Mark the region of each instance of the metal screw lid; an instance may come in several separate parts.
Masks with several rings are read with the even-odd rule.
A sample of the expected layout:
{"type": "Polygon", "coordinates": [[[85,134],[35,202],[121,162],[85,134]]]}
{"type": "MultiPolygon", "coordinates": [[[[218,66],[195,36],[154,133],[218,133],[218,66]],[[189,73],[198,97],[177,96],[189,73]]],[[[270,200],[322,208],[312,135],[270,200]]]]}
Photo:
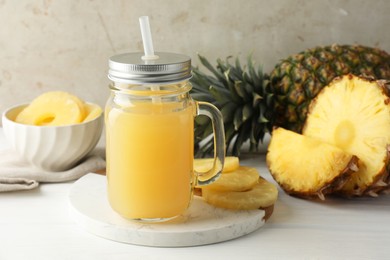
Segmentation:
{"type": "Polygon", "coordinates": [[[148,60],[141,59],[144,53],[126,53],[112,56],[109,60],[109,69],[108,76],[111,81],[133,84],[146,83],[162,83],[183,81],[191,78],[191,60],[188,56],[180,54],[161,52],[154,53],[159,57],[158,59],[148,60]]]}

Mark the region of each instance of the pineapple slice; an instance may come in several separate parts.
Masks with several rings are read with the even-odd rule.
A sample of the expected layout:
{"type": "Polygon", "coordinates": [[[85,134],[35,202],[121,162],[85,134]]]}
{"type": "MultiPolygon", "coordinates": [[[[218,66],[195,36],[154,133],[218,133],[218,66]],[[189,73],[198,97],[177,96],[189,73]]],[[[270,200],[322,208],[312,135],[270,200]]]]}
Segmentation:
{"type": "Polygon", "coordinates": [[[83,122],[89,121],[94,119],[98,117],[102,113],[102,109],[97,105],[88,103],[85,103],[84,106],[86,113],[86,115],[84,119],[83,118],[83,122]]]}
{"type": "Polygon", "coordinates": [[[55,126],[79,123],[84,119],[85,113],[84,102],[77,97],[65,92],[57,91],[53,91],[51,92],[47,92],[39,96],[31,102],[31,104],[21,111],[16,118],[15,121],[19,123],[32,125],[45,126],[55,126]]]}
{"type": "Polygon", "coordinates": [[[206,190],[227,191],[245,191],[250,189],[257,183],[259,176],[258,171],[254,168],[250,167],[240,166],[239,168],[232,172],[221,174],[219,178],[214,182],[208,185],[202,187],[202,190],[208,189],[206,190]]]}
{"type": "Polygon", "coordinates": [[[276,187],[271,183],[260,177],[255,185],[249,190],[240,192],[236,191],[220,191],[209,189],[203,189],[202,195],[206,202],[217,207],[238,210],[251,210],[273,206],[277,199],[278,195],[278,191],[276,187]]]}
{"type": "Polygon", "coordinates": [[[336,146],[350,154],[356,155],[363,163],[358,172],[352,176],[351,180],[342,188],[341,193],[348,196],[360,196],[366,194],[376,196],[378,192],[387,187],[386,178],[388,173],[386,168],[389,162],[390,128],[390,100],[387,94],[385,86],[383,82],[370,80],[350,75],[334,79],[329,86],[325,87],[313,101],[309,109],[308,117],[303,130],[303,134],[309,136],[317,138],[336,146]]]}
{"type": "MultiPolygon", "coordinates": [[[[197,172],[206,172],[212,168],[212,166],[214,159],[212,158],[204,158],[200,159],[195,159],[194,162],[194,170],[197,172]]],[[[228,156],[226,158],[225,156],[224,166],[222,172],[224,173],[233,171],[239,168],[239,157],[228,156]]]]}
{"type": "Polygon", "coordinates": [[[328,144],[317,139],[304,136],[282,128],[277,128],[273,130],[266,158],[269,169],[274,178],[287,193],[302,197],[318,197],[324,201],[325,195],[334,191],[338,190],[349,180],[351,175],[358,170],[357,165],[358,161],[357,157],[350,154],[335,146],[328,144]]]}

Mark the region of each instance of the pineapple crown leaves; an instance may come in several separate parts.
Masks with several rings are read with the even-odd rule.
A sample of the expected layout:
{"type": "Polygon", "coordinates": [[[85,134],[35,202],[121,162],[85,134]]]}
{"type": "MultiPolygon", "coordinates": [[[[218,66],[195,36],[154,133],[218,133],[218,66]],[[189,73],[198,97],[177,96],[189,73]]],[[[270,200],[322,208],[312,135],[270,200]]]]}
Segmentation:
{"type": "MultiPolygon", "coordinates": [[[[225,133],[227,152],[231,151],[232,154],[238,156],[243,143],[249,139],[250,143],[250,151],[255,151],[267,132],[271,132],[270,111],[267,109],[272,101],[272,95],[267,89],[269,76],[263,73],[261,66],[257,70],[251,55],[248,58],[246,66],[242,67],[238,58],[236,58],[234,63],[230,63],[231,56],[227,57],[225,61],[218,59],[215,68],[204,56],[198,55],[202,65],[208,70],[209,74],[204,73],[197,67],[193,67],[193,77],[191,81],[193,88],[191,92],[192,97],[196,100],[209,102],[215,105],[222,112],[225,129],[225,133]]],[[[213,148],[213,141],[210,135],[212,132],[212,127],[210,121],[206,118],[200,116],[195,119],[195,142],[197,150],[197,156],[204,156],[212,152],[213,148]]]]}

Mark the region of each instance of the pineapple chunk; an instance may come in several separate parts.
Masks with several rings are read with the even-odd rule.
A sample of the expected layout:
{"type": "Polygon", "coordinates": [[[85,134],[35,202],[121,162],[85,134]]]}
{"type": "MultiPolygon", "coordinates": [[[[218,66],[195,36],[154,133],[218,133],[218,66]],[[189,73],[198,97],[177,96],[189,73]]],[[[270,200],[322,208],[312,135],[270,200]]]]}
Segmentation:
{"type": "Polygon", "coordinates": [[[97,105],[88,103],[85,103],[84,108],[85,106],[86,115],[84,119],[83,118],[83,122],[89,121],[94,119],[98,117],[102,113],[102,109],[97,105]]]}
{"type": "Polygon", "coordinates": [[[221,174],[219,178],[214,182],[208,185],[202,187],[202,190],[208,189],[206,190],[229,191],[245,191],[250,189],[257,183],[259,176],[258,171],[254,168],[250,167],[240,166],[239,168],[232,172],[221,174]]]}
{"type": "Polygon", "coordinates": [[[369,194],[375,196],[377,191],[379,191],[387,186],[385,182],[387,174],[386,166],[389,162],[388,148],[390,144],[390,111],[389,98],[386,94],[386,89],[383,82],[370,80],[350,75],[334,79],[329,86],[325,87],[313,101],[310,106],[306,123],[303,130],[303,134],[309,136],[317,138],[336,146],[350,154],[356,155],[363,163],[358,172],[352,176],[351,180],[342,188],[341,193],[348,196],[369,194]]]}
{"type": "MultiPolygon", "coordinates": [[[[197,172],[206,172],[212,168],[212,166],[214,159],[212,158],[204,158],[200,159],[195,159],[194,162],[194,170],[197,172]]],[[[222,172],[223,173],[230,172],[235,170],[239,168],[239,157],[228,156],[226,158],[225,156],[224,166],[222,172]]]]}
{"type": "Polygon", "coordinates": [[[269,207],[273,205],[276,201],[278,196],[278,191],[276,187],[271,183],[260,177],[257,182],[252,189],[245,191],[241,192],[233,191],[218,191],[210,189],[202,189],[202,195],[206,202],[217,207],[238,210],[252,210],[256,209],[269,207]]]}
{"type": "Polygon", "coordinates": [[[21,111],[16,118],[15,121],[19,123],[32,125],[45,126],[56,126],[80,123],[85,118],[85,113],[84,102],[77,97],[65,92],[57,91],[47,92],[39,96],[31,102],[31,104],[21,111]]]}
{"type": "Polygon", "coordinates": [[[358,169],[357,165],[358,161],[357,157],[350,154],[335,146],[328,144],[317,139],[304,136],[282,128],[277,128],[273,130],[266,158],[269,169],[274,178],[287,193],[298,196],[305,197],[318,197],[323,200],[325,199],[324,195],[340,189],[350,177],[358,169]]]}

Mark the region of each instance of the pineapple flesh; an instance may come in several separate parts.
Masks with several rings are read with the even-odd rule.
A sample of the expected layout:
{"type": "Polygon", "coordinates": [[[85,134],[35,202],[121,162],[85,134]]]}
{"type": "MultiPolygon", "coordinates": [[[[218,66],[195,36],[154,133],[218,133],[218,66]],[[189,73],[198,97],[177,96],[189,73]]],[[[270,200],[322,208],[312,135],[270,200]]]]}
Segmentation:
{"type": "Polygon", "coordinates": [[[263,209],[268,207],[272,207],[276,201],[278,196],[278,191],[275,185],[271,183],[260,177],[250,190],[242,191],[220,191],[209,189],[202,189],[202,195],[206,202],[217,207],[235,210],[248,210],[263,209]]]}
{"type": "Polygon", "coordinates": [[[362,162],[357,173],[351,176],[351,178],[339,192],[348,196],[360,196],[366,194],[374,196],[381,190],[387,188],[386,179],[388,175],[386,166],[389,162],[390,128],[390,100],[386,93],[385,83],[366,79],[351,75],[347,75],[335,79],[329,86],[325,87],[313,101],[309,109],[307,120],[303,129],[303,134],[323,141],[338,147],[347,153],[356,155],[362,162]]]}
{"type": "MultiPolygon", "coordinates": [[[[214,158],[198,158],[194,160],[194,170],[199,173],[207,172],[208,171],[212,168],[214,160],[214,158]]],[[[222,173],[230,172],[235,170],[239,168],[239,158],[237,157],[231,156],[227,156],[224,161],[224,165],[222,171],[222,173]]]]}
{"type": "Polygon", "coordinates": [[[239,168],[231,172],[226,172],[220,175],[218,179],[215,182],[205,186],[201,189],[206,190],[212,189],[210,190],[225,191],[245,191],[250,189],[257,183],[259,176],[259,172],[254,168],[250,167],[240,166],[239,168]]]}
{"type": "Polygon", "coordinates": [[[81,121],[83,122],[90,121],[98,117],[102,113],[102,109],[98,105],[89,103],[85,103],[84,106],[86,114],[85,118],[81,121]]]}
{"type": "MultiPolygon", "coordinates": [[[[238,157],[226,157],[225,164],[223,171],[219,178],[214,182],[205,186],[199,187],[195,187],[195,195],[200,196],[208,203],[217,207],[235,210],[247,210],[264,209],[265,213],[264,220],[268,219],[272,213],[274,203],[276,202],[278,195],[278,191],[275,185],[262,178],[256,168],[243,166],[240,165],[238,157]]],[[[195,159],[194,168],[196,171],[207,170],[211,168],[213,160],[209,158],[205,159],[195,159]]]]}
{"type": "Polygon", "coordinates": [[[56,126],[80,123],[85,119],[85,111],[84,102],[77,97],[68,93],[60,91],[51,91],[43,94],[34,99],[30,104],[19,113],[15,120],[18,123],[41,126],[56,126]]]}
{"type": "Polygon", "coordinates": [[[295,196],[312,198],[317,197],[324,201],[326,194],[334,192],[341,189],[346,182],[354,175],[358,169],[358,158],[352,154],[348,153],[337,147],[324,142],[318,139],[305,136],[296,133],[282,128],[275,128],[272,133],[272,137],[267,152],[266,159],[268,167],[273,177],[287,193],[295,196]]]}

